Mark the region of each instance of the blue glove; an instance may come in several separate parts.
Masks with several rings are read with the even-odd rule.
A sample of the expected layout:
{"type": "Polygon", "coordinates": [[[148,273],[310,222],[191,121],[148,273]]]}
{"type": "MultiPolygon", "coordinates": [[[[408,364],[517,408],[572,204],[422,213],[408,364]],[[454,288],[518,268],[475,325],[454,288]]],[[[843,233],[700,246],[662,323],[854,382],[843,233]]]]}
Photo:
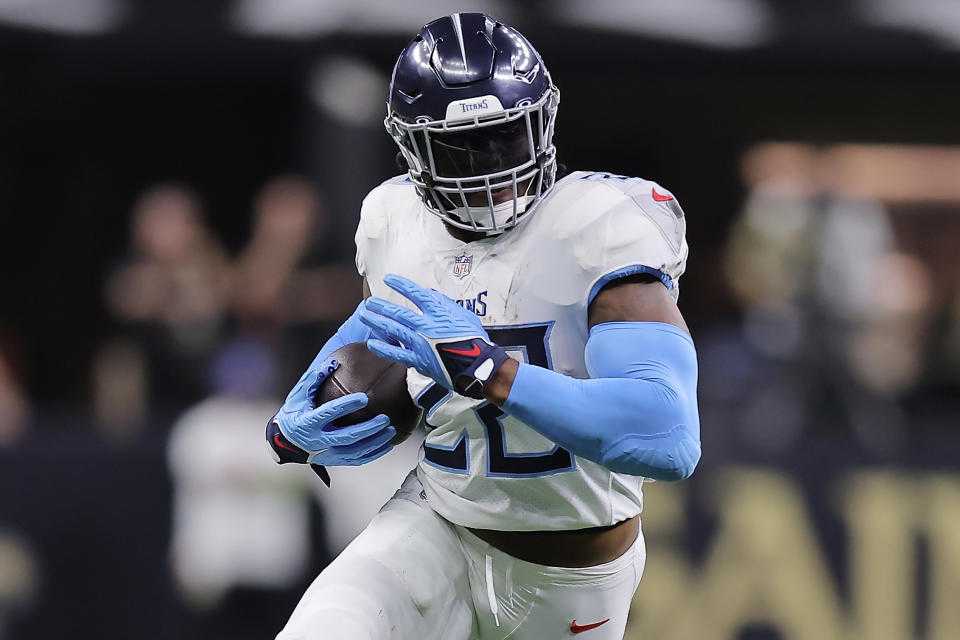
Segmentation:
{"type": "MultiPolygon", "coordinates": [[[[330,339],[326,342],[286,399],[283,406],[277,414],[277,418],[283,417],[283,421],[291,432],[295,431],[294,423],[301,412],[309,412],[314,410],[313,398],[319,385],[332,372],[330,357],[336,350],[348,344],[366,341],[371,335],[371,330],[358,319],[362,303],[330,339]]],[[[275,460],[280,463],[295,463],[306,464],[311,455],[288,439],[280,427],[280,420],[271,419],[266,428],[266,438],[273,452],[275,460]]],[[[327,486],[330,486],[330,477],[322,463],[313,463],[311,467],[327,486]]],[[[370,458],[362,461],[356,459],[352,464],[361,464],[376,458],[370,458]]],[[[337,412],[343,409],[343,405],[336,405],[337,412]]],[[[337,461],[330,464],[344,464],[337,461]]],[[[388,451],[389,447],[377,456],[388,451]]],[[[364,395],[364,406],[367,401],[364,395]]],[[[350,412],[346,410],[342,415],[350,412]]],[[[345,432],[340,430],[341,435],[345,432]]]]}
{"type": "Polygon", "coordinates": [[[437,291],[426,289],[407,279],[390,273],[383,279],[387,285],[414,303],[422,313],[418,313],[376,297],[368,298],[361,307],[360,320],[373,330],[374,334],[391,342],[376,338],[366,340],[368,349],[379,356],[411,367],[445,387],[462,395],[479,399],[483,397],[483,385],[492,378],[508,357],[503,349],[491,342],[478,317],[473,313],[437,291]]]}
{"type": "Polygon", "coordinates": [[[356,466],[371,462],[388,453],[393,447],[391,441],[396,433],[387,416],[381,414],[367,421],[344,427],[335,427],[330,423],[366,406],[369,398],[363,393],[353,393],[315,407],[313,399],[319,386],[340,366],[336,359],[329,358],[322,362],[315,361],[290,393],[285,403],[267,426],[267,438],[278,462],[310,463],[328,485],[328,478],[316,468],[321,465],[356,466]]]}
{"type": "Polygon", "coordinates": [[[304,408],[313,409],[311,389],[311,381],[315,382],[318,375],[322,375],[324,379],[330,372],[320,373],[334,352],[347,345],[360,342],[365,342],[371,335],[370,329],[360,321],[359,314],[363,307],[362,301],[348,319],[342,324],[334,335],[325,343],[301,377],[297,384],[288,395],[281,411],[288,412],[304,408]]]}

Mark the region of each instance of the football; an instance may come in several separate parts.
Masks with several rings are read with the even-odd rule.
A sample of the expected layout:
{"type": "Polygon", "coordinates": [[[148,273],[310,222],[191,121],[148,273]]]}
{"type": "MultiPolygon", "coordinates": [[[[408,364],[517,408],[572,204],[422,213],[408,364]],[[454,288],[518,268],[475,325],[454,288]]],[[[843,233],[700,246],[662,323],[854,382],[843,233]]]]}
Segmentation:
{"type": "Polygon", "coordinates": [[[355,343],[344,346],[330,355],[339,362],[339,367],[323,383],[318,389],[314,400],[316,406],[351,393],[362,392],[368,395],[367,407],[332,422],[334,426],[343,427],[370,419],[381,413],[389,417],[397,432],[392,444],[403,442],[413,431],[418,421],[419,409],[410,398],[406,381],[407,369],[404,365],[378,357],[367,349],[365,343],[355,343]]]}

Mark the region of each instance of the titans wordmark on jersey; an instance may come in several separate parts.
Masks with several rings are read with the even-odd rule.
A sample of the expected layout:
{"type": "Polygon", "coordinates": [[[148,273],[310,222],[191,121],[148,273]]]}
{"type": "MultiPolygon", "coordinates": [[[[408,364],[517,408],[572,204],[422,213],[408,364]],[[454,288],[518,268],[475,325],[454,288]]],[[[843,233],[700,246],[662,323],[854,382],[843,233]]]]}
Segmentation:
{"type": "MultiPolygon", "coordinates": [[[[365,277],[373,294],[407,306],[412,305],[381,282],[386,273],[397,273],[443,293],[480,316],[492,339],[517,359],[579,378],[589,377],[584,364],[588,305],[606,282],[633,273],[648,273],[660,279],[675,298],[687,255],[684,214],[672,194],[651,181],[606,173],[574,172],[559,181],[533,214],[502,235],[464,244],[447,233],[440,219],[426,210],[406,177],[393,178],[374,189],[364,200],[356,238],[358,271],[365,277]]],[[[462,526],[503,530],[564,530],[609,525],[638,514],[642,508],[641,478],[615,473],[593,462],[575,456],[494,405],[453,394],[411,369],[407,377],[411,396],[424,408],[428,432],[417,471],[430,504],[443,517],[462,526]]]]}

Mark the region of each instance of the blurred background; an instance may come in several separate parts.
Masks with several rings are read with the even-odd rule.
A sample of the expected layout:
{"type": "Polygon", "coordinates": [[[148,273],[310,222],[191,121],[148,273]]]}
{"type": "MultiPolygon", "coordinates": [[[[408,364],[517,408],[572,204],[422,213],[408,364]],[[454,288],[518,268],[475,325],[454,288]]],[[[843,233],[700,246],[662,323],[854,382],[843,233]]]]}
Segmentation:
{"type": "Polygon", "coordinates": [[[556,140],[567,168],[606,171],[655,179],[677,194],[686,211],[691,254],[680,303],[699,346],[704,458],[692,482],[648,486],[644,523],[650,555],[628,628],[628,639],[930,639],[960,638],[960,4],[954,0],[598,0],[384,3],[367,0],[0,0],[0,638],[270,638],[280,629],[306,585],[367,521],[416,461],[416,440],[367,469],[334,472],[330,491],[308,470],[274,466],[262,441],[263,425],[314,353],[360,299],[351,239],[364,193],[399,170],[381,123],[390,67],[421,23],[458,10],[483,10],[521,29],[541,50],[563,95],[556,140]]]}

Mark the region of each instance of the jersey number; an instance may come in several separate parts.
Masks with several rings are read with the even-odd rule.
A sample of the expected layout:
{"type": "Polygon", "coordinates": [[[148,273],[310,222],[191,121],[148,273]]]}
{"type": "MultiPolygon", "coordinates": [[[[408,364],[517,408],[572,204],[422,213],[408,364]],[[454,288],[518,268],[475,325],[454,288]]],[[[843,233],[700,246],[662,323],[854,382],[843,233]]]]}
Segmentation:
{"type": "MultiPolygon", "coordinates": [[[[487,438],[488,462],[486,475],[494,477],[536,477],[569,471],[574,468],[574,457],[567,451],[556,444],[550,451],[531,453],[507,453],[506,432],[502,420],[505,414],[497,405],[486,403],[473,411],[484,426],[487,438]]],[[[491,340],[509,352],[520,352],[523,360],[530,364],[550,369],[551,365],[548,342],[552,323],[506,326],[486,328],[491,340]]],[[[466,431],[463,431],[455,446],[447,448],[424,443],[425,459],[432,464],[451,472],[469,473],[469,460],[466,431]]],[[[423,393],[418,400],[426,415],[435,407],[449,396],[441,386],[434,384],[423,393]]]]}

